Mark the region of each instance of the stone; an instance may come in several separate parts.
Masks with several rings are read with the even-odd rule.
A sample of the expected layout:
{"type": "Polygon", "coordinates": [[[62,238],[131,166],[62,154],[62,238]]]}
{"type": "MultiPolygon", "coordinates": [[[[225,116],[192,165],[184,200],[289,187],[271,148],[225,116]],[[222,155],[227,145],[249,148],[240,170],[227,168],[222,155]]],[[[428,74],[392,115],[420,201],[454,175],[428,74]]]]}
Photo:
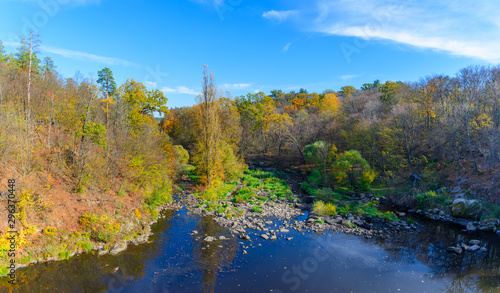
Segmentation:
{"type": "Polygon", "coordinates": [[[479,245],[480,244],[480,240],[470,240],[469,243],[471,245],[479,245]]]}
{"type": "Polygon", "coordinates": [[[127,249],[127,242],[124,240],[120,240],[115,243],[109,252],[111,253],[109,254],[115,255],[127,249]]]}
{"type": "Polygon", "coordinates": [[[488,250],[484,247],[482,248],[480,248],[480,252],[485,252],[488,250]]]}
{"type": "Polygon", "coordinates": [[[240,235],[240,239],[247,241],[250,241],[251,239],[248,235],[244,234],[242,235],[240,235]]]}
{"type": "Polygon", "coordinates": [[[269,236],[265,234],[261,234],[261,238],[265,239],[265,240],[269,239],[269,236]]]}
{"type": "Polygon", "coordinates": [[[246,255],[247,253],[247,251],[245,250],[243,250],[243,254],[246,255]]]}
{"type": "Polygon", "coordinates": [[[447,214],[445,212],[441,210],[439,213],[440,218],[441,217],[443,217],[447,214]]]}
{"type": "Polygon", "coordinates": [[[468,251],[472,252],[480,249],[481,248],[477,245],[473,245],[469,247],[468,246],[467,251],[468,251]]]}
{"type": "Polygon", "coordinates": [[[270,238],[271,241],[273,241],[277,239],[277,236],[276,235],[272,235],[270,238]]]}
{"type": "Polygon", "coordinates": [[[287,229],[280,229],[280,232],[283,233],[287,233],[290,231],[287,229]]]}
{"type": "Polygon", "coordinates": [[[466,218],[473,219],[479,219],[483,211],[483,208],[480,202],[476,200],[459,199],[455,199],[452,204],[452,215],[456,217],[466,218]]]}
{"type": "Polygon", "coordinates": [[[448,246],[447,251],[452,252],[457,254],[461,254],[463,251],[461,247],[449,247],[448,246]]]}
{"type": "Polygon", "coordinates": [[[294,238],[292,237],[287,237],[286,239],[289,241],[290,241],[294,238]]]}
{"type": "Polygon", "coordinates": [[[466,225],[466,230],[469,231],[476,231],[476,227],[475,226],[472,222],[468,222],[467,227],[466,225]]]}
{"type": "Polygon", "coordinates": [[[215,238],[211,236],[208,236],[204,238],[204,241],[207,242],[211,242],[215,240],[215,238]]]}
{"type": "Polygon", "coordinates": [[[196,235],[199,233],[197,232],[199,231],[193,230],[191,234],[192,235],[196,235]]]}
{"type": "Polygon", "coordinates": [[[464,193],[460,193],[455,195],[455,199],[465,199],[465,194],[464,193]]]}
{"type": "Polygon", "coordinates": [[[226,240],[227,238],[226,237],[221,235],[220,237],[219,235],[219,240],[226,240]]]}

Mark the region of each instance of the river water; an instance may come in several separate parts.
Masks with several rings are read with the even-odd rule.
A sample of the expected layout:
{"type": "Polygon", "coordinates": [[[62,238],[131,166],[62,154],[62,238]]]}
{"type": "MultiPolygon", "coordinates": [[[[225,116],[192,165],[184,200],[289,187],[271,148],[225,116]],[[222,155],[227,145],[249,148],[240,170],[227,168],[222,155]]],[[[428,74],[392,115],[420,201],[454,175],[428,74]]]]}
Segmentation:
{"type": "Polygon", "coordinates": [[[389,239],[368,239],[358,236],[327,232],[323,234],[292,231],[283,234],[294,239],[290,241],[281,236],[275,241],[265,240],[250,232],[253,241],[247,242],[236,238],[208,243],[190,234],[193,229],[205,235],[230,237],[230,233],[207,217],[194,216],[181,209],[179,212],[164,211],[165,217],[152,227],[153,233],[149,243],[133,246],[117,256],[88,254],[77,256],[67,261],[46,263],[32,266],[19,270],[16,275],[20,283],[14,287],[8,287],[5,280],[1,280],[1,291],[25,292],[349,292],[500,292],[500,237],[492,234],[468,234],[453,226],[417,219],[422,226],[420,233],[402,233],[389,239]],[[446,248],[457,243],[481,238],[482,242],[480,246],[488,248],[486,252],[465,252],[459,255],[447,252],[446,248]]]}

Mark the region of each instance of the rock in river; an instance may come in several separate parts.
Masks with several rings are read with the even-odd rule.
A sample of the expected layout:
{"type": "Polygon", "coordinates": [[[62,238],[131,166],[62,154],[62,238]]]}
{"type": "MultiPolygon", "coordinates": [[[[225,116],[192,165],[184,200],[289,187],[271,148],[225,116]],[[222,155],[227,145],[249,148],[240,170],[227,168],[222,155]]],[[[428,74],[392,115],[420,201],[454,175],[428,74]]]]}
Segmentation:
{"type": "Polygon", "coordinates": [[[117,241],[111,249],[110,252],[110,254],[115,255],[127,249],[127,242],[124,240],[119,240],[121,241],[117,241]]]}
{"type": "Polygon", "coordinates": [[[456,217],[468,218],[472,219],[476,219],[480,218],[481,214],[482,214],[483,208],[480,202],[476,200],[459,199],[455,199],[453,202],[452,207],[452,215],[456,217]]]}

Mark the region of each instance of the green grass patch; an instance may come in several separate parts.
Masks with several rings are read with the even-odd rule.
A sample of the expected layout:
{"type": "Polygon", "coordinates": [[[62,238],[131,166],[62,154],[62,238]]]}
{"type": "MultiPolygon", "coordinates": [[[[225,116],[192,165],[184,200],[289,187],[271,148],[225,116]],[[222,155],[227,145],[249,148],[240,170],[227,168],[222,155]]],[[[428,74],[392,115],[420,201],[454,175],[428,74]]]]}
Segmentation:
{"type": "Polygon", "coordinates": [[[452,200],[447,196],[445,195],[437,194],[433,191],[430,191],[425,193],[416,195],[417,203],[417,208],[420,209],[425,209],[436,208],[445,209],[452,204],[452,200]]]}
{"type": "Polygon", "coordinates": [[[262,213],[263,211],[263,207],[258,205],[254,205],[253,207],[252,205],[251,212],[259,213],[262,213]]]}

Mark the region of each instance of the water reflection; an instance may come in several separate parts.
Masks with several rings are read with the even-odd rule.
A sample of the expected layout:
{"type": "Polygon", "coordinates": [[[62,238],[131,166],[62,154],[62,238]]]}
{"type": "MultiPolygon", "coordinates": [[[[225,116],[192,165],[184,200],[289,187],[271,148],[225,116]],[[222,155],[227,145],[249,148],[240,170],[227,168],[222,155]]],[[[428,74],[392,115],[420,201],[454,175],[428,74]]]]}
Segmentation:
{"type": "Polygon", "coordinates": [[[22,281],[15,287],[8,287],[5,279],[0,281],[0,292],[163,292],[268,292],[273,289],[279,289],[283,292],[292,292],[291,287],[297,285],[299,289],[293,292],[384,292],[400,290],[406,292],[500,292],[500,244],[496,235],[469,234],[450,226],[424,221],[425,230],[410,234],[405,232],[388,239],[366,239],[352,235],[332,234],[321,235],[291,231],[285,236],[294,238],[292,242],[282,238],[272,242],[258,237],[262,232],[251,234],[252,242],[244,242],[249,255],[243,255],[239,239],[231,236],[227,230],[219,226],[209,217],[192,216],[183,210],[179,212],[166,211],[164,218],[154,225],[150,243],[131,247],[123,253],[115,256],[82,255],[68,261],[37,265],[18,271],[18,279],[22,281]],[[486,252],[464,252],[459,255],[447,252],[446,248],[473,239],[484,239],[481,245],[487,248],[486,252]],[[228,239],[204,243],[203,237],[208,236],[224,236],[228,239]],[[315,262],[318,247],[321,256],[327,257],[315,262]],[[294,272],[295,267],[303,267],[302,275],[294,272]],[[188,235],[193,230],[200,232],[197,236],[188,235]]]}
{"type": "Polygon", "coordinates": [[[229,240],[221,240],[209,243],[203,242],[203,236],[200,239],[194,249],[193,253],[196,259],[200,261],[203,273],[203,292],[210,293],[215,292],[217,277],[218,273],[225,267],[229,267],[236,256],[239,248],[239,245],[235,237],[230,238],[228,231],[217,224],[209,217],[205,217],[200,220],[199,229],[202,235],[214,236],[225,236],[229,240]]]}
{"type": "Polygon", "coordinates": [[[5,278],[0,280],[0,291],[5,292],[117,292],[133,282],[144,278],[147,261],[156,257],[161,244],[158,240],[161,236],[161,232],[170,228],[169,221],[173,214],[172,210],[164,213],[166,218],[159,221],[151,230],[155,233],[150,237],[151,242],[136,246],[131,246],[123,253],[116,256],[108,255],[98,256],[93,253],[78,256],[66,261],[44,263],[17,270],[17,276],[18,284],[14,286],[8,284],[5,278]]]}
{"type": "Polygon", "coordinates": [[[446,284],[444,292],[500,292],[500,242],[497,236],[484,232],[470,234],[450,224],[440,223],[421,219],[426,228],[422,232],[412,234],[402,233],[389,239],[378,240],[374,243],[386,251],[392,261],[411,264],[419,262],[430,268],[429,276],[435,278],[446,284]],[[473,239],[482,239],[480,246],[487,248],[486,252],[477,251],[458,254],[447,252],[445,248],[463,243],[467,243],[473,239]]]}

